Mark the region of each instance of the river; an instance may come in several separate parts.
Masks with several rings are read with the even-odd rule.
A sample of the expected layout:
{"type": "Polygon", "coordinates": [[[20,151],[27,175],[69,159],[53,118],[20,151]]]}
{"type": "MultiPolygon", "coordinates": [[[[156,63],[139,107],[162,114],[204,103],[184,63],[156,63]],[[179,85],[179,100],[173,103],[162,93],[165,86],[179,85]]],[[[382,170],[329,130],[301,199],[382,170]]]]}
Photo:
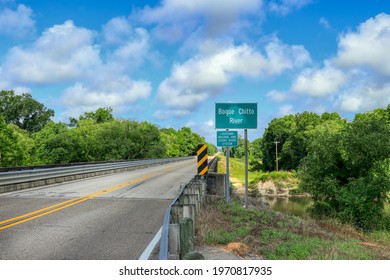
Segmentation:
{"type": "MultiPolygon", "coordinates": [[[[264,197],[263,195],[262,200],[269,203],[271,209],[282,212],[305,218],[309,216],[307,212],[307,208],[311,206],[313,203],[311,199],[307,197],[264,197]]],[[[390,204],[385,204],[385,213],[390,216],[390,204]]]]}

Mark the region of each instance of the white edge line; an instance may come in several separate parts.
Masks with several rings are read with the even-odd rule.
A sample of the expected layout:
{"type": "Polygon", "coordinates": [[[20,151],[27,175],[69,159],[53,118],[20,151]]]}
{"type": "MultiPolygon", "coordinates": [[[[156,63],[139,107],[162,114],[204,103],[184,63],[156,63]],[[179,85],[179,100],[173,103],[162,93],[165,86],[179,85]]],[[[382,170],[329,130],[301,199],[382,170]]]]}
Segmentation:
{"type": "Polygon", "coordinates": [[[152,252],[159,241],[160,241],[162,233],[162,227],[161,227],[152,240],[141,255],[138,260],[148,260],[152,252]]]}

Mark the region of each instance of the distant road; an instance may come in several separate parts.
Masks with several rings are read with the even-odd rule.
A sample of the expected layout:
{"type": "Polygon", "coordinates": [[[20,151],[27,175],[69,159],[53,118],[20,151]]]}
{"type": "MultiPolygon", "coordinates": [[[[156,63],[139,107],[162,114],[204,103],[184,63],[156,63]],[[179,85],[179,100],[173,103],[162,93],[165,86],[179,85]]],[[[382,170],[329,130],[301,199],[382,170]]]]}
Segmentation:
{"type": "Polygon", "coordinates": [[[168,206],[177,195],[181,184],[188,182],[196,173],[196,164],[195,159],[183,161],[120,173],[55,185],[4,194],[0,195],[0,259],[13,260],[17,259],[30,260],[34,259],[47,260],[100,260],[138,259],[144,250],[162,225],[165,211],[168,206]]]}

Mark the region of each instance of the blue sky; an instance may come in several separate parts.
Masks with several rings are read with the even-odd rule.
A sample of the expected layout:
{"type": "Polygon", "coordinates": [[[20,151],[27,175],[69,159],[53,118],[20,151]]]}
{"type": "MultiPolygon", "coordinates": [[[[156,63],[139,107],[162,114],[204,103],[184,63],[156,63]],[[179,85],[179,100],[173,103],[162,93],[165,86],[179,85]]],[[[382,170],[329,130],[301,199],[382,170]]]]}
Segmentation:
{"type": "Polygon", "coordinates": [[[0,89],[30,92],[34,98],[56,111],[55,121],[64,121],[100,107],[112,107],[116,117],[152,122],[161,127],[172,127],[176,129],[187,126],[215,144],[214,103],[241,102],[258,103],[258,129],[249,131],[250,140],[261,137],[267,124],[274,118],[305,111],[322,112],[337,112],[349,120],[354,114],[386,106],[390,103],[390,0],[199,0],[195,1],[175,0],[147,1],[104,0],[100,1],[86,0],[31,1],[0,0],[0,89]]]}

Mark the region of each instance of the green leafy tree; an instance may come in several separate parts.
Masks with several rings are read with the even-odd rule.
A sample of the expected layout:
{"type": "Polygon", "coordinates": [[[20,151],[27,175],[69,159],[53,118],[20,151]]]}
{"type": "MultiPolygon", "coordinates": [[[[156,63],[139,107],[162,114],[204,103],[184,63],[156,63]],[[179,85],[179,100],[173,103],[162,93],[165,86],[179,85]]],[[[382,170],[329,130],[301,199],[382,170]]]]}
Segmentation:
{"type": "MultiPolygon", "coordinates": [[[[233,147],[229,149],[229,153],[231,157],[239,159],[244,159],[245,157],[245,142],[244,138],[240,135],[238,137],[238,145],[237,147],[233,147]]],[[[250,154],[250,143],[248,139],[247,143],[248,147],[248,154],[250,154]]]]}
{"type": "Polygon", "coordinates": [[[13,129],[12,129],[7,125],[2,116],[0,116],[0,166],[6,167],[7,166],[15,166],[23,164],[23,151],[21,145],[19,145],[17,136],[13,129]]]}
{"type": "Polygon", "coordinates": [[[212,156],[217,152],[217,148],[214,144],[210,143],[207,143],[208,155],[212,156]]]}
{"type": "Polygon", "coordinates": [[[199,135],[195,133],[193,133],[189,127],[184,127],[180,129],[179,129],[177,133],[177,136],[180,149],[180,156],[187,156],[196,155],[197,151],[197,145],[206,143],[205,139],[199,135]]]}
{"type": "Polygon", "coordinates": [[[180,154],[180,147],[176,130],[172,128],[165,128],[160,130],[162,146],[163,144],[165,147],[165,156],[168,157],[178,157],[180,154]]]}
{"type": "MultiPolygon", "coordinates": [[[[275,141],[279,142],[278,145],[278,150],[281,151],[285,143],[291,135],[292,135],[296,128],[296,121],[294,115],[289,115],[279,118],[273,119],[265,130],[263,137],[262,145],[263,155],[263,166],[266,171],[272,171],[276,169],[276,162],[275,141]]],[[[291,169],[292,165],[288,158],[284,157],[279,152],[279,169],[291,169]]]]}
{"type": "Polygon", "coordinates": [[[80,161],[79,154],[80,148],[79,146],[80,144],[69,129],[66,124],[62,123],[56,123],[52,122],[47,125],[41,130],[33,135],[35,143],[36,149],[36,155],[38,163],[43,164],[52,164],[63,163],[76,162],[80,161]]]}
{"type": "Polygon", "coordinates": [[[2,115],[6,123],[10,123],[14,124],[23,129],[32,132],[36,132],[42,129],[45,125],[51,121],[51,119],[54,115],[54,111],[45,107],[45,106],[34,99],[32,97],[29,93],[25,93],[18,95],[13,91],[2,90],[0,93],[0,115],[2,115]]]}
{"type": "Polygon", "coordinates": [[[368,230],[383,228],[390,229],[390,224],[383,215],[383,208],[388,196],[390,189],[390,106],[386,109],[378,109],[368,113],[356,115],[354,120],[346,125],[336,120],[328,121],[317,127],[313,133],[312,141],[309,146],[308,156],[303,160],[298,172],[301,179],[302,188],[310,193],[314,199],[313,214],[320,216],[328,216],[337,218],[344,222],[353,223],[356,227],[368,230]]]}
{"type": "Polygon", "coordinates": [[[262,169],[262,160],[263,156],[262,149],[262,138],[257,138],[251,143],[250,148],[250,152],[249,163],[251,171],[258,171],[262,169]]]}
{"type": "Polygon", "coordinates": [[[290,134],[286,140],[280,148],[281,165],[283,169],[297,169],[300,162],[307,154],[307,147],[311,140],[310,137],[310,130],[314,129],[317,125],[321,123],[321,117],[315,113],[309,112],[303,112],[295,115],[295,127],[290,134]]]}
{"type": "Polygon", "coordinates": [[[97,123],[100,123],[112,121],[114,120],[114,118],[112,114],[113,110],[113,109],[109,107],[107,108],[99,108],[94,112],[87,112],[80,116],[79,120],[85,120],[85,119],[89,120],[93,120],[97,123]]]}

